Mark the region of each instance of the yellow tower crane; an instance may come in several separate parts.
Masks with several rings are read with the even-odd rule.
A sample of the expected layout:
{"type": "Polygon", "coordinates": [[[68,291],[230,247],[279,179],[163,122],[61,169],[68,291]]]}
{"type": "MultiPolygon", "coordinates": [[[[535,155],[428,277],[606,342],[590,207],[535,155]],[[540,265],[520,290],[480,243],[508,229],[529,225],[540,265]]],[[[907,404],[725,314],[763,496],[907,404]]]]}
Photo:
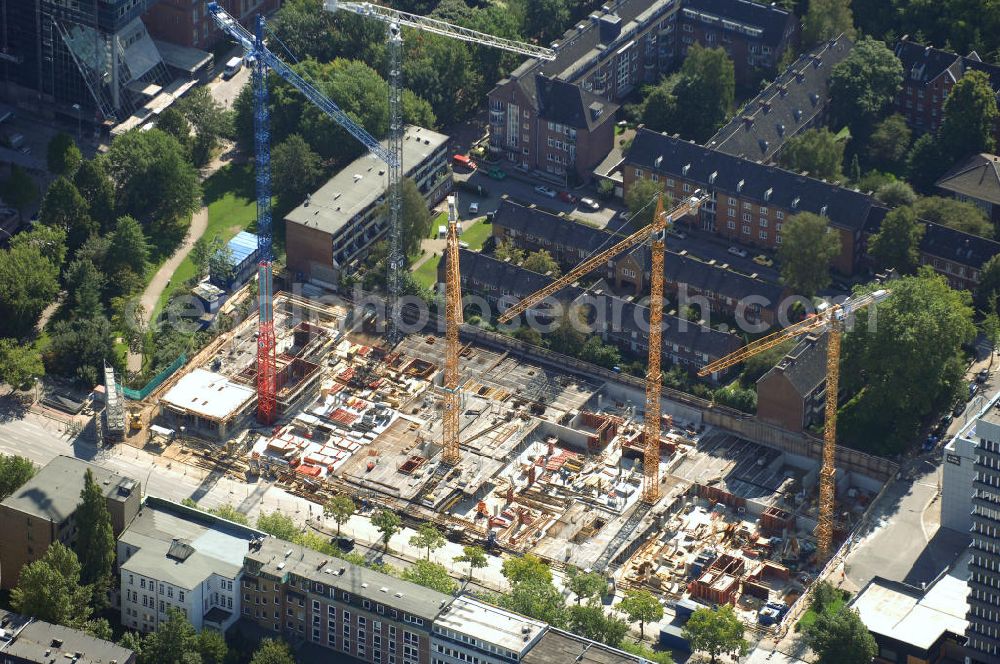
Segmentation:
{"type": "Polygon", "coordinates": [[[613,246],[586,259],[567,273],[509,308],[498,317],[498,322],[506,323],[552,294],[571,284],[584,275],[606,264],[611,258],[648,240],[651,247],[650,327],[648,339],[648,362],[646,384],[646,405],[644,423],[644,451],[642,501],[650,506],[659,499],[660,422],[661,418],[660,397],[662,384],[661,367],[663,273],[665,240],[665,229],[675,219],[687,214],[694,214],[708,197],[699,190],[668,212],[664,214],[662,194],[658,194],[655,213],[651,224],[628,236],[613,246]]]}
{"type": "Polygon", "coordinates": [[[824,435],[819,483],[819,511],[817,527],[815,533],[817,540],[817,560],[821,565],[829,558],[832,548],[835,499],[835,477],[836,433],[841,337],[845,321],[856,313],[882,301],[890,294],[888,290],[878,290],[828,307],[819,313],[755,341],[734,352],[707,365],[699,371],[699,375],[704,376],[730,367],[803,334],[816,331],[827,331],[826,385],[824,435]]]}
{"type": "Polygon", "coordinates": [[[443,427],[443,445],[442,462],[448,465],[457,465],[461,457],[460,442],[460,421],[461,397],[459,389],[459,328],[463,321],[463,314],[459,260],[458,219],[455,196],[448,196],[448,228],[445,255],[445,279],[446,355],[443,382],[443,388],[445,393],[443,427]]]}

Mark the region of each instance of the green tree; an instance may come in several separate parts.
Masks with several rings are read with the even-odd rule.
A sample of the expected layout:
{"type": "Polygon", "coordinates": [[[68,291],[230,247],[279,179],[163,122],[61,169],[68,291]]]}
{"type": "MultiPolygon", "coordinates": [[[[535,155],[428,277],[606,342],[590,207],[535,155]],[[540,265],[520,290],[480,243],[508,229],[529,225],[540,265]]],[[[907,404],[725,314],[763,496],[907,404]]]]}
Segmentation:
{"type": "Polygon", "coordinates": [[[675,114],[678,132],[683,136],[704,143],[729,117],[735,94],[735,78],[733,62],[722,48],[705,49],[696,43],[689,48],[680,72],[680,76],[673,93],[678,101],[675,114]]]}
{"type": "Polygon", "coordinates": [[[630,640],[622,640],[617,646],[622,650],[638,656],[645,660],[658,664],[674,664],[671,653],[666,651],[654,651],[643,643],[635,643],[630,640]]]}
{"type": "Polygon", "coordinates": [[[913,207],[898,207],[889,212],[884,219],[878,232],[870,239],[869,250],[872,256],[876,258],[880,267],[893,268],[903,274],[912,273],[919,264],[919,244],[926,228],[918,219],[913,207]]]}
{"type": "Polygon", "coordinates": [[[194,243],[189,253],[190,258],[195,267],[196,273],[196,277],[200,279],[207,273],[213,249],[211,243],[204,236],[200,236],[194,243]]]}
{"type": "Polygon", "coordinates": [[[126,133],[116,137],[104,159],[105,169],[113,184],[117,211],[121,214],[127,214],[156,229],[170,229],[178,220],[186,218],[201,205],[201,189],[196,170],[185,158],[182,147],[175,138],[157,129],[147,131],[126,133]]]}
{"type": "Polygon", "coordinates": [[[600,606],[590,605],[582,606],[576,605],[569,607],[567,614],[568,629],[574,633],[596,641],[601,642],[613,647],[619,647],[628,631],[628,624],[622,619],[607,615],[600,606]]]}
{"type": "Polygon", "coordinates": [[[527,554],[523,556],[507,558],[502,563],[502,574],[512,586],[527,582],[551,583],[553,577],[548,564],[532,554],[527,554]]]}
{"type": "Polygon", "coordinates": [[[44,375],[44,368],[38,348],[31,344],[22,344],[14,339],[0,339],[0,381],[10,385],[12,390],[25,390],[31,387],[36,379],[44,375]]]}
{"type": "Polygon", "coordinates": [[[197,650],[201,657],[203,664],[223,664],[226,660],[228,652],[228,646],[224,637],[220,632],[209,629],[203,629],[198,635],[197,650]]]}
{"type": "Polygon", "coordinates": [[[644,590],[628,590],[625,596],[617,606],[618,610],[625,613],[630,622],[640,622],[640,637],[644,639],[644,627],[646,623],[659,621],[663,616],[663,607],[652,593],[644,590]]]}
{"type": "Polygon", "coordinates": [[[565,312],[554,329],[547,336],[547,341],[550,348],[556,352],[571,356],[576,356],[587,340],[581,312],[578,308],[572,307],[565,312]]]}
{"type": "Polygon", "coordinates": [[[380,537],[383,542],[385,552],[387,553],[390,539],[401,529],[402,523],[400,517],[392,511],[387,508],[382,508],[373,515],[370,522],[376,527],[380,534],[380,537]]]}
{"type": "Polygon", "coordinates": [[[522,264],[525,259],[525,252],[510,241],[504,240],[499,243],[495,250],[494,255],[497,260],[504,261],[509,261],[514,264],[522,264]]]}
{"type": "Polygon", "coordinates": [[[678,101],[674,93],[681,74],[678,72],[665,78],[655,85],[647,86],[644,90],[644,97],[639,109],[642,123],[650,130],[659,132],[672,131],[677,121],[676,117],[678,101]]]}
{"type": "Polygon", "coordinates": [[[903,171],[905,167],[905,159],[911,145],[911,131],[904,117],[898,113],[889,116],[874,126],[873,130],[867,141],[865,152],[868,158],[875,167],[898,173],[903,171]]]}
{"type": "Polygon", "coordinates": [[[338,53],[335,32],[337,31],[336,20],[342,17],[346,12],[331,13],[323,11],[321,0],[287,0],[278,10],[268,22],[270,30],[299,58],[311,57],[321,62],[332,60],[338,53]]]}
{"type": "Polygon", "coordinates": [[[96,481],[91,470],[87,469],[84,478],[84,487],[81,492],[81,499],[76,511],[76,519],[78,530],[76,549],[81,568],[81,583],[86,584],[92,588],[92,605],[99,610],[108,606],[108,593],[112,585],[115,556],[115,540],[110,515],[102,488],[96,481]]]}
{"type": "Polygon", "coordinates": [[[34,476],[35,472],[34,464],[29,459],[20,456],[0,454],[0,501],[4,500],[34,476]]]}
{"type": "Polygon", "coordinates": [[[259,514],[257,522],[257,529],[267,533],[279,539],[289,541],[293,541],[298,535],[300,530],[291,517],[276,510],[270,514],[259,514]]]}
{"type": "Polygon", "coordinates": [[[0,188],[0,196],[18,211],[19,216],[23,214],[24,208],[36,201],[39,196],[39,188],[35,181],[26,171],[16,164],[11,164],[11,175],[5,180],[0,188]]]}
{"type": "Polygon", "coordinates": [[[43,199],[39,213],[40,221],[47,225],[62,229],[67,232],[67,242],[72,253],[88,239],[90,235],[99,231],[99,226],[90,217],[87,203],[73,183],[60,175],[49,187],[43,199]]]}
{"type": "Polygon", "coordinates": [[[849,125],[856,136],[867,135],[872,124],[893,101],[902,84],[903,76],[902,66],[898,58],[883,42],[868,38],[864,38],[857,42],[847,57],[833,68],[830,81],[831,110],[839,123],[849,125]]]}
{"type": "Polygon", "coordinates": [[[425,548],[426,560],[429,560],[431,552],[444,546],[446,540],[438,528],[431,522],[425,522],[420,525],[416,534],[409,539],[409,545],[418,548],[425,548]]]}
{"type": "Polygon", "coordinates": [[[620,351],[616,346],[603,343],[598,335],[593,335],[588,338],[581,348],[579,348],[577,356],[582,360],[606,368],[611,369],[616,366],[620,366],[622,362],[620,351]]]}
{"type": "Polygon", "coordinates": [[[426,201],[420,193],[414,181],[409,178],[405,178],[402,183],[400,216],[402,221],[403,247],[406,257],[418,253],[422,238],[427,237],[430,231],[433,218],[428,209],[426,201]]]}
{"type": "Polygon", "coordinates": [[[293,134],[273,148],[271,161],[274,190],[279,196],[287,196],[290,201],[298,202],[314,189],[321,179],[323,174],[320,156],[313,151],[305,140],[298,134],[293,134]]]}
{"type": "Polygon", "coordinates": [[[109,247],[106,259],[106,269],[113,278],[121,280],[121,273],[127,271],[139,276],[144,273],[149,256],[149,247],[140,224],[133,218],[129,216],[124,216],[118,219],[115,231],[111,234],[109,247]]]}
{"type": "Polygon", "coordinates": [[[92,589],[80,583],[80,564],[73,551],[57,541],[50,545],[42,557],[22,568],[15,588],[11,591],[10,602],[15,611],[45,621],[76,628],[86,623],[92,613],[89,604],[92,589]]]}
{"type": "Polygon", "coordinates": [[[830,280],[829,270],[830,262],[841,252],[838,231],[829,228],[825,218],[808,212],[803,212],[792,216],[785,222],[782,235],[783,239],[778,252],[782,278],[785,284],[800,294],[809,297],[828,284],[830,280]]]}
{"type": "Polygon", "coordinates": [[[515,338],[532,345],[541,346],[543,343],[541,335],[539,331],[529,326],[521,326],[514,331],[512,335],[515,338]]]}
{"type": "Polygon", "coordinates": [[[708,652],[713,664],[721,653],[738,653],[743,657],[749,650],[749,644],[744,638],[744,625],[736,615],[731,605],[725,604],[715,610],[704,608],[695,610],[683,628],[683,636],[690,642],[692,650],[708,652]]]}
{"type": "MultiPolygon", "coordinates": [[[[656,207],[656,195],[662,193],[662,188],[659,184],[646,179],[641,179],[633,182],[625,193],[624,201],[628,210],[630,226],[636,230],[643,228],[652,222],[656,207]]],[[[668,202],[664,201],[665,208],[668,202]]]]}
{"type": "Polygon", "coordinates": [[[72,178],[83,160],[81,153],[73,138],[64,132],[59,132],[49,141],[47,152],[47,160],[48,170],[54,175],[72,178]]]}
{"type": "Polygon", "coordinates": [[[429,102],[438,121],[445,125],[450,125],[466,117],[476,106],[481,98],[479,94],[481,86],[468,46],[451,38],[424,33],[417,38],[404,41],[406,53],[403,62],[403,77],[408,87],[429,102]]]}
{"type": "Polygon", "coordinates": [[[46,368],[50,372],[74,379],[82,385],[91,386],[98,384],[102,376],[105,362],[116,366],[118,361],[114,345],[114,339],[108,319],[102,315],[60,321],[54,324],[51,335],[51,344],[45,356],[46,368]]]}
{"type": "Polygon", "coordinates": [[[228,285],[234,277],[234,271],[233,254],[232,250],[227,243],[222,240],[221,236],[217,234],[212,240],[210,246],[210,253],[208,261],[209,272],[213,280],[228,285]]]}
{"type": "Polygon", "coordinates": [[[949,166],[946,156],[940,144],[932,134],[928,133],[919,137],[913,144],[907,156],[907,169],[908,179],[918,191],[930,191],[937,180],[949,166]]]}
{"type": "Polygon", "coordinates": [[[328,518],[333,518],[337,526],[337,536],[340,537],[342,525],[348,522],[356,510],[356,506],[352,498],[344,494],[338,494],[328,501],[324,506],[324,516],[328,518]]]}
{"type": "Polygon", "coordinates": [[[175,138],[182,147],[185,155],[190,158],[190,152],[192,139],[191,132],[191,127],[188,121],[184,116],[174,105],[164,110],[159,116],[156,122],[157,128],[175,138]]]}
{"type": "Polygon", "coordinates": [[[808,171],[811,176],[818,179],[838,180],[842,178],[841,170],[845,145],[843,141],[837,140],[836,136],[825,129],[810,129],[788,139],[780,155],[780,160],[783,166],[797,172],[808,171]]]}
{"type": "Polygon", "coordinates": [[[810,603],[810,608],[817,614],[825,613],[832,610],[837,604],[843,600],[843,593],[828,581],[821,581],[814,587],[810,603]]]}
{"type": "Polygon", "coordinates": [[[224,504],[216,508],[208,510],[208,512],[218,517],[243,525],[249,525],[249,520],[247,516],[236,509],[236,507],[231,504],[224,504]]]}
{"type": "Polygon", "coordinates": [[[568,25],[571,18],[567,0],[533,0],[525,4],[525,18],[524,31],[527,36],[537,38],[542,43],[548,43],[561,35],[568,25]]]}
{"type": "Polygon", "coordinates": [[[69,306],[71,314],[75,317],[87,317],[103,314],[101,296],[106,280],[105,276],[89,259],[78,259],[69,264],[66,269],[65,276],[66,287],[69,297],[69,306]]]}
{"type": "Polygon", "coordinates": [[[534,578],[530,578],[512,584],[512,588],[509,593],[501,596],[500,601],[503,608],[546,622],[555,627],[562,627],[566,625],[568,618],[567,609],[561,594],[550,581],[544,581],[534,578]]]}
{"type": "Polygon", "coordinates": [[[20,338],[30,332],[34,327],[43,309],[55,299],[59,291],[59,267],[45,253],[46,248],[39,243],[13,242],[9,249],[0,251],[0,337],[20,338]]]}
{"type": "Polygon", "coordinates": [[[568,571],[568,588],[577,596],[576,601],[578,605],[583,601],[589,602],[603,595],[606,591],[607,587],[607,583],[601,574],[594,572],[584,573],[572,566],[568,571]]]}
{"type": "Polygon", "coordinates": [[[747,413],[755,414],[757,405],[757,393],[755,389],[741,387],[739,381],[734,381],[728,385],[716,389],[713,393],[713,398],[716,402],[747,413]]]}
{"type": "Polygon", "coordinates": [[[920,198],[913,205],[916,215],[921,219],[971,234],[992,239],[994,233],[992,224],[987,219],[979,207],[971,203],[951,198],[933,196],[920,198]]]}
{"type": "Polygon", "coordinates": [[[83,162],[77,171],[74,179],[74,183],[87,204],[90,216],[99,224],[103,234],[111,231],[115,222],[115,197],[114,186],[105,169],[103,160],[95,159],[83,162]]]}
{"type": "Polygon", "coordinates": [[[812,46],[824,41],[837,38],[841,34],[853,40],[855,36],[855,30],[850,0],[810,0],[807,13],[802,21],[802,37],[805,45],[812,46]]]}
{"type": "Polygon", "coordinates": [[[858,316],[843,342],[841,380],[846,393],[856,395],[841,408],[838,429],[845,444],[878,454],[890,454],[903,450],[916,436],[922,420],[951,405],[953,396],[964,386],[965,363],[961,347],[976,336],[969,292],[952,290],[944,278],[923,266],[915,276],[904,277],[891,283],[891,295],[872,312],[858,316]]]}
{"type": "Polygon", "coordinates": [[[469,581],[473,580],[474,569],[485,568],[488,563],[486,552],[480,546],[464,546],[462,554],[453,558],[454,562],[461,563],[465,563],[469,564],[469,581]]]}
{"type": "Polygon", "coordinates": [[[295,660],[287,644],[281,640],[264,639],[258,647],[250,661],[250,664],[295,664],[295,660]]]}
{"type": "Polygon", "coordinates": [[[156,631],[148,634],[143,641],[142,650],[142,661],[146,664],[200,664],[202,660],[199,650],[199,638],[197,632],[189,621],[180,610],[171,606],[167,611],[167,620],[161,622],[156,631]]]}
{"type": "Polygon", "coordinates": [[[427,560],[422,561],[417,560],[413,565],[403,570],[402,577],[404,579],[446,594],[452,594],[457,591],[458,585],[449,575],[447,570],[443,565],[427,560]]]}
{"type": "Polygon", "coordinates": [[[891,207],[895,207],[911,205],[916,201],[917,195],[909,184],[901,180],[898,180],[881,185],[875,193],[875,197],[883,203],[891,207]]]}
{"type": "Polygon", "coordinates": [[[192,89],[180,99],[176,106],[178,110],[194,128],[195,135],[191,143],[191,159],[195,166],[201,167],[208,163],[221,137],[232,133],[232,116],[212,96],[208,88],[204,86],[199,86],[192,89]]]}
{"type": "Polygon", "coordinates": [[[985,152],[992,153],[994,148],[993,129],[998,113],[995,94],[988,75],[982,71],[970,69],[953,87],[945,100],[943,119],[940,132],[941,142],[953,163],[974,154],[985,152]]]}
{"type": "Polygon", "coordinates": [[[545,274],[550,273],[553,278],[559,277],[561,273],[559,265],[548,251],[543,249],[527,254],[522,264],[524,268],[540,274],[545,274]]]}
{"type": "Polygon", "coordinates": [[[980,271],[980,279],[975,292],[975,303],[978,310],[988,312],[997,308],[991,307],[990,302],[1000,296],[1000,254],[993,256],[984,263],[980,271]]]}
{"type": "Polygon", "coordinates": [[[878,653],[878,648],[873,637],[855,610],[845,607],[835,613],[820,613],[815,622],[806,629],[805,641],[817,655],[819,664],[869,664],[878,653]]]}

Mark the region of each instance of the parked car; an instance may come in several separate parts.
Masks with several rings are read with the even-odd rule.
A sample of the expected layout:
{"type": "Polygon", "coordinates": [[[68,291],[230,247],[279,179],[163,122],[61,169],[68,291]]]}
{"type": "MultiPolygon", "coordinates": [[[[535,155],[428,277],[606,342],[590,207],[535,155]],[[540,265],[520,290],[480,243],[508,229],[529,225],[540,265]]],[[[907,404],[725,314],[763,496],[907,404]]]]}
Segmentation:
{"type": "Polygon", "coordinates": [[[593,199],[588,197],[584,197],[579,200],[579,204],[580,206],[593,211],[599,210],[601,206],[597,201],[593,199]]]}
{"type": "Polygon", "coordinates": [[[977,373],[976,378],[977,383],[984,383],[988,380],[989,376],[989,369],[983,369],[977,373]]]}
{"type": "Polygon", "coordinates": [[[556,191],[549,187],[542,185],[538,185],[533,188],[535,192],[550,198],[556,198],[556,191]]]}
{"type": "Polygon", "coordinates": [[[730,246],[727,251],[731,254],[743,258],[747,258],[747,251],[736,246],[730,246]]]}
{"type": "Polygon", "coordinates": [[[753,260],[756,264],[767,267],[773,266],[774,262],[771,258],[765,255],[761,254],[754,257],[753,260]]]}
{"type": "Polygon", "coordinates": [[[459,154],[455,154],[453,157],[453,161],[456,165],[461,166],[469,170],[473,171],[477,170],[478,166],[471,158],[465,155],[459,154]]]}
{"type": "Polygon", "coordinates": [[[488,172],[488,176],[492,179],[500,181],[500,180],[504,180],[507,176],[506,172],[502,169],[497,167],[493,167],[488,172]]]}
{"type": "Polygon", "coordinates": [[[969,394],[970,399],[974,397],[978,392],[981,386],[976,382],[970,382],[968,386],[969,394]]]}
{"type": "Polygon", "coordinates": [[[934,449],[940,439],[936,434],[930,433],[924,442],[922,447],[924,451],[930,451],[934,449]]]}
{"type": "Polygon", "coordinates": [[[478,215],[479,211],[479,207],[478,202],[471,202],[468,209],[470,214],[478,215]]]}
{"type": "Polygon", "coordinates": [[[353,537],[345,536],[331,537],[331,544],[334,544],[339,547],[342,551],[347,552],[351,551],[355,546],[355,540],[353,537]]]}
{"type": "Polygon", "coordinates": [[[562,191],[558,193],[558,198],[564,202],[570,204],[576,203],[576,197],[572,194],[566,191],[562,191]]]}
{"type": "Polygon", "coordinates": [[[226,64],[223,73],[223,77],[225,80],[229,80],[241,70],[243,66],[243,59],[239,56],[233,56],[226,64]]]}
{"type": "Polygon", "coordinates": [[[968,402],[962,401],[958,401],[954,406],[951,413],[954,417],[959,417],[965,412],[966,404],[968,402]]]}
{"type": "Polygon", "coordinates": [[[944,435],[953,419],[951,412],[945,414],[941,417],[935,430],[939,435],[944,435]]]}

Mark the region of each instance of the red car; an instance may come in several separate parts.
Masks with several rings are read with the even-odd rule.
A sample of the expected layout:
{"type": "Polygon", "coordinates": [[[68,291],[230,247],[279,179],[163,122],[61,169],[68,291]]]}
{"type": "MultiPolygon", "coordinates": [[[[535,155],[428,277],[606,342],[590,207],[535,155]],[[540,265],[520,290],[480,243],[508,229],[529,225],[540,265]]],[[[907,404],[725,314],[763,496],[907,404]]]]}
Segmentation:
{"type": "Polygon", "coordinates": [[[576,197],[567,191],[563,191],[558,193],[559,199],[569,204],[575,204],[577,201],[576,197]]]}
{"type": "Polygon", "coordinates": [[[476,163],[466,155],[458,154],[453,155],[453,162],[457,165],[461,166],[473,171],[477,170],[478,167],[476,163]]]}

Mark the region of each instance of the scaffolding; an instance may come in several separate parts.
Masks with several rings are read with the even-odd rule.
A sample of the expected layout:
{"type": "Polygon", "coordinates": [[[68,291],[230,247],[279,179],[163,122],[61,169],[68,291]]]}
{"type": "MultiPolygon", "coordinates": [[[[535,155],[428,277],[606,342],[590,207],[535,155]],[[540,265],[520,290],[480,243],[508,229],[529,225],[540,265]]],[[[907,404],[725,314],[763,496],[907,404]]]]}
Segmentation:
{"type": "Polygon", "coordinates": [[[106,425],[104,431],[104,440],[108,442],[119,442],[124,440],[126,426],[124,404],[124,397],[115,379],[114,369],[105,363],[104,370],[105,399],[106,403],[105,413],[106,425]]]}

